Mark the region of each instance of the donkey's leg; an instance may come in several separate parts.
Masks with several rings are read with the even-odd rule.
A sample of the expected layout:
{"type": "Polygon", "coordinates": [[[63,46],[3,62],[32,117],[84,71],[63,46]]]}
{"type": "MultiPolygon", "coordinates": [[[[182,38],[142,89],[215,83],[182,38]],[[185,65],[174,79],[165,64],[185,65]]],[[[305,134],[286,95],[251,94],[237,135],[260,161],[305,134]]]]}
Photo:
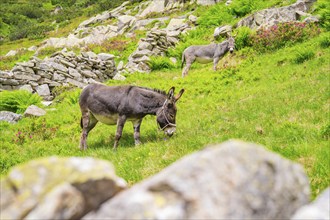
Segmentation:
{"type": "Polygon", "coordinates": [[[186,77],[184,76],[188,75],[188,72],[193,62],[195,61],[196,57],[192,55],[186,55],[185,58],[186,62],[186,66],[184,68],[182,72],[182,77],[186,77]]]}
{"type": "Polygon", "coordinates": [[[98,121],[95,118],[88,110],[84,111],[83,111],[81,120],[82,132],[80,144],[80,150],[86,150],[87,148],[87,141],[88,133],[94,128],[98,121]]]}
{"type": "Polygon", "coordinates": [[[133,121],[134,135],[135,145],[137,145],[141,144],[140,137],[140,128],[142,121],[142,119],[137,119],[139,120],[133,121]]]}
{"type": "Polygon", "coordinates": [[[213,70],[216,71],[217,69],[217,65],[220,59],[220,57],[216,57],[215,59],[214,57],[213,64],[213,70]]]}
{"type": "Polygon", "coordinates": [[[117,128],[115,137],[115,141],[114,144],[113,149],[116,150],[118,146],[118,143],[122,135],[122,131],[127,118],[125,115],[121,115],[121,117],[120,115],[117,121],[117,128]]]}

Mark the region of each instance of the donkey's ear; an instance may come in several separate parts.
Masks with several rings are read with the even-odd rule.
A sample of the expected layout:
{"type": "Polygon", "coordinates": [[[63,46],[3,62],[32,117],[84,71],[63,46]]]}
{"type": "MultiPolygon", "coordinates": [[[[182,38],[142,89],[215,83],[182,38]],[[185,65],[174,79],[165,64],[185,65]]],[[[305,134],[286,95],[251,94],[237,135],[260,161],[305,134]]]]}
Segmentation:
{"type": "Polygon", "coordinates": [[[171,87],[168,93],[168,99],[170,99],[170,100],[174,98],[174,93],[175,87],[171,87]]]}
{"type": "Polygon", "coordinates": [[[178,95],[175,96],[175,102],[177,102],[180,98],[184,92],[186,90],[182,89],[181,89],[178,95]]]}

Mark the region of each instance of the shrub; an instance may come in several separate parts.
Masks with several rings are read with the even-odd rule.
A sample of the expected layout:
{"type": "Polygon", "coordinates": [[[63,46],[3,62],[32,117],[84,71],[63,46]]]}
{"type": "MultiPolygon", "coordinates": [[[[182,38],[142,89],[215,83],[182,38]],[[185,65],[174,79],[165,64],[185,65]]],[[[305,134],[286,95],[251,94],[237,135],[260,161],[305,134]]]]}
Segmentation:
{"type": "Polygon", "coordinates": [[[297,42],[301,42],[306,40],[319,34],[320,32],[319,28],[318,28],[317,24],[310,24],[303,22],[287,22],[274,25],[268,28],[260,28],[256,33],[256,34],[251,36],[250,41],[251,39],[251,44],[257,51],[262,52],[273,50],[281,48],[285,46],[290,46],[297,42]]]}
{"type": "Polygon", "coordinates": [[[318,0],[315,4],[315,13],[319,14],[320,18],[319,21],[321,26],[325,28],[325,29],[329,31],[330,29],[330,5],[328,1],[329,0],[318,0]]]}
{"type": "Polygon", "coordinates": [[[238,51],[239,50],[245,47],[250,46],[250,40],[249,42],[250,37],[252,34],[252,30],[250,28],[246,27],[242,26],[244,27],[241,27],[236,30],[235,43],[235,47],[238,51]]]}
{"type": "Polygon", "coordinates": [[[1,92],[0,99],[0,111],[7,110],[5,111],[10,111],[18,113],[23,113],[26,109],[28,107],[31,105],[40,105],[42,100],[40,96],[36,94],[32,94],[27,91],[23,90],[18,90],[14,91],[5,91],[1,92]]]}
{"type": "Polygon", "coordinates": [[[218,26],[224,24],[229,24],[235,22],[235,20],[227,8],[226,6],[225,8],[223,3],[219,3],[213,6],[199,17],[198,22],[199,26],[204,27],[211,27],[218,26]]]}
{"type": "Polygon", "coordinates": [[[170,69],[171,69],[175,68],[175,64],[174,64],[166,57],[158,56],[156,57],[151,57],[150,62],[149,60],[148,65],[151,69],[152,70],[170,69]]]}
{"type": "Polygon", "coordinates": [[[248,14],[254,10],[255,10],[256,6],[255,6],[256,4],[254,0],[243,0],[239,1],[233,1],[231,5],[230,6],[230,10],[232,14],[238,16],[238,17],[242,17],[248,14]]]}
{"type": "Polygon", "coordinates": [[[320,132],[321,136],[325,139],[328,140],[330,139],[330,124],[328,124],[322,127],[320,132]]]}
{"type": "Polygon", "coordinates": [[[323,36],[320,41],[320,45],[322,48],[326,48],[330,47],[330,35],[328,34],[324,36],[323,36]]]}
{"type": "Polygon", "coordinates": [[[301,48],[299,49],[295,52],[294,57],[292,61],[296,64],[300,64],[306,61],[311,59],[315,56],[315,52],[311,50],[308,48],[301,48]]]}

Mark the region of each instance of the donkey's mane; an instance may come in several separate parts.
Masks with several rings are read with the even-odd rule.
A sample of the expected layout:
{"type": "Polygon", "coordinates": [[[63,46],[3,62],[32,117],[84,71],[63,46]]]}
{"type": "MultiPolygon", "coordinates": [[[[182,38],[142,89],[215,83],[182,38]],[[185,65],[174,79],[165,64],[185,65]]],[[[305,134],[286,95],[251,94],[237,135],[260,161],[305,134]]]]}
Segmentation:
{"type": "Polygon", "coordinates": [[[163,95],[166,95],[166,92],[165,91],[153,88],[144,87],[136,86],[139,88],[147,90],[156,92],[163,95]]]}

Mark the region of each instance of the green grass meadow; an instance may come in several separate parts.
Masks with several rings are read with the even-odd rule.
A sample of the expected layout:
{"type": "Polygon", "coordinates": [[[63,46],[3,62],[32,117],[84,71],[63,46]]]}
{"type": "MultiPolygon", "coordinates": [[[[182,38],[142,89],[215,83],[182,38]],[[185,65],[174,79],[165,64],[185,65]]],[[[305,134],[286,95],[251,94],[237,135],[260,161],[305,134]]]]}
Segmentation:
{"type": "Polygon", "coordinates": [[[1,175],[5,175],[16,164],[38,158],[56,155],[65,157],[70,156],[88,156],[107,160],[114,164],[118,175],[122,177],[131,185],[157,173],[177,160],[208,145],[219,143],[231,139],[238,139],[263,145],[264,147],[304,166],[310,180],[313,198],[330,185],[330,156],[330,114],[330,47],[322,45],[323,39],[328,36],[328,32],[305,42],[282,48],[274,52],[259,54],[248,49],[237,51],[232,55],[227,55],[218,63],[218,71],[214,72],[211,64],[194,64],[186,78],[181,78],[181,69],[174,67],[168,70],[153,71],[149,74],[138,73],[127,75],[127,81],[108,81],[108,85],[130,84],[168,90],[171,86],[176,86],[176,93],[183,87],[185,92],[177,104],[177,133],[169,139],[158,129],[155,116],[148,116],[142,121],[141,134],[142,145],[134,147],[132,123],[126,123],[117,152],[112,151],[116,127],[99,123],[89,134],[87,151],[80,151],[78,147],[80,139],[80,110],[77,102],[80,90],[67,91],[58,96],[52,105],[46,108],[47,112],[46,116],[38,118],[24,118],[17,124],[0,123],[0,138],[1,150],[0,167],[1,175]]]}

